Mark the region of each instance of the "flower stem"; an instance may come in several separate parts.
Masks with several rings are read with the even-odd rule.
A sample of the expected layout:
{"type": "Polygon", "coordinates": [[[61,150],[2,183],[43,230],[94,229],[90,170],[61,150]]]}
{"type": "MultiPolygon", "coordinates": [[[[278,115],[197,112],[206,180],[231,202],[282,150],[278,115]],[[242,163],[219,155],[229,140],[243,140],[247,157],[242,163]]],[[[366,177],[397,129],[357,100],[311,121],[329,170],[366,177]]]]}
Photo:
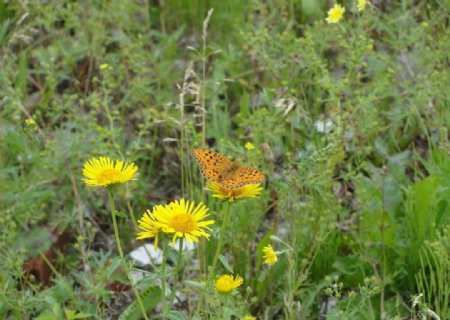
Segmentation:
{"type": "MultiPolygon", "coordinates": [[[[218,241],[215,254],[212,265],[209,270],[206,285],[208,286],[211,281],[214,274],[215,270],[221,250],[223,245],[223,241],[225,236],[225,231],[228,223],[231,206],[227,201],[225,205],[225,210],[223,218],[222,224],[218,241]]],[[[202,306],[202,305],[204,298],[204,294],[206,290],[203,290],[201,293],[198,304],[196,312],[196,315],[198,315],[202,306]]]]}
{"type": "Polygon", "coordinates": [[[181,264],[182,257],[183,243],[184,238],[180,238],[179,240],[178,257],[176,266],[175,271],[174,277],[174,281],[172,293],[170,301],[171,301],[171,305],[173,305],[176,293],[176,285],[178,281],[179,276],[179,272],[181,264]]]}
{"type": "Polygon", "coordinates": [[[139,304],[142,313],[145,320],[148,320],[144,306],[141,299],[138,291],[133,282],[129,268],[127,263],[125,260],[121,244],[120,237],[118,229],[117,220],[115,212],[114,196],[114,192],[110,188],[107,188],[111,212],[116,243],[119,254],[125,271],[133,291],[139,304]]]}
{"type": "Polygon", "coordinates": [[[208,273],[208,284],[211,280],[214,274],[215,270],[221,250],[223,245],[223,241],[225,236],[225,233],[229,218],[229,214],[231,206],[229,203],[226,203],[226,206],[222,224],[221,228],[218,242],[215,254],[211,268],[208,273]]]}
{"type": "Polygon", "coordinates": [[[138,231],[138,227],[137,220],[135,216],[134,211],[131,205],[128,195],[129,192],[128,185],[126,185],[126,195],[127,193],[126,203],[128,211],[131,217],[132,222],[135,230],[138,231]]]}
{"type": "Polygon", "coordinates": [[[163,312],[162,319],[166,318],[167,311],[166,296],[166,281],[165,270],[167,257],[168,249],[168,241],[169,240],[164,237],[162,240],[163,246],[163,254],[161,266],[161,299],[163,312]]]}

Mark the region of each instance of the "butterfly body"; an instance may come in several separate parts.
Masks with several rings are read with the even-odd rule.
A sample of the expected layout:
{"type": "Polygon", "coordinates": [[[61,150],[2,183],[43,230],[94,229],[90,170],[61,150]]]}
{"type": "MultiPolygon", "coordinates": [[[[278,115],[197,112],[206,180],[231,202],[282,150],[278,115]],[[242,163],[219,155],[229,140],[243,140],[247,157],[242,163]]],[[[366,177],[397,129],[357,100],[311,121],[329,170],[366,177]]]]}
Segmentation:
{"type": "Polygon", "coordinates": [[[233,161],[228,167],[223,170],[223,172],[219,173],[219,180],[225,180],[231,178],[233,174],[234,173],[239,169],[240,165],[241,164],[237,161],[233,161]]]}
{"type": "Polygon", "coordinates": [[[250,167],[243,166],[237,161],[232,161],[226,157],[214,151],[203,149],[195,149],[191,152],[199,163],[202,175],[208,180],[215,182],[227,189],[236,189],[248,184],[256,184],[261,183],[265,180],[265,176],[257,169],[250,167]]]}

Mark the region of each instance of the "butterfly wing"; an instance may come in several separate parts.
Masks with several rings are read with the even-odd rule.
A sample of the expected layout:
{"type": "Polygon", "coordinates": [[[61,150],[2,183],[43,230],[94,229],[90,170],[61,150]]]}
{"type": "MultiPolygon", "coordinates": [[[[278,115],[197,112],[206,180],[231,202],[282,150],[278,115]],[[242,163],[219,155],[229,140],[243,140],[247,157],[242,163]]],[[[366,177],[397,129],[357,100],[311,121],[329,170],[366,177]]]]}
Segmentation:
{"type": "Polygon", "coordinates": [[[219,181],[220,185],[221,185],[225,188],[230,189],[236,189],[248,184],[258,184],[264,182],[265,178],[264,174],[260,171],[252,167],[238,166],[236,170],[227,176],[226,179],[219,181]]]}
{"type": "Polygon", "coordinates": [[[195,149],[191,152],[197,161],[198,161],[202,175],[207,179],[216,182],[220,182],[221,178],[220,177],[221,173],[231,166],[232,161],[220,154],[216,152],[210,150],[204,149],[195,149]]]}

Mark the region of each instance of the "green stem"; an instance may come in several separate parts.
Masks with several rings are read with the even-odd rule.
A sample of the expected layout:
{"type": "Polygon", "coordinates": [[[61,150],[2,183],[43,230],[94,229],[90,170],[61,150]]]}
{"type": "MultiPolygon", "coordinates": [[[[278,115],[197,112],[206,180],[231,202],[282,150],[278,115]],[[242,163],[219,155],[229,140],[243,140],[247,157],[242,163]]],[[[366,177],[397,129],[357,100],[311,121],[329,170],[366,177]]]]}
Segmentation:
{"type": "MultiPolygon", "coordinates": [[[[136,233],[140,231],[138,227],[137,219],[136,219],[133,208],[132,207],[129,199],[127,197],[126,202],[126,204],[128,209],[128,213],[130,214],[133,225],[136,233]]],[[[149,258],[150,262],[153,259],[149,251],[146,246],[143,246],[144,250],[149,258]]],[[[126,189],[126,194],[128,194],[129,190],[127,184],[126,189]]]]}
{"type": "Polygon", "coordinates": [[[171,301],[171,305],[173,305],[176,293],[176,285],[178,281],[179,277],[179,272],[181,264],[182,257],[183,243],[184,238],[180,238],[179,243],[178,253],[178,257],[176,266],[175,270],[173,288],[172,293],[170,301],[171,301]]]}
{"type": "Polygon", "coordinates": [[[111,212],[116,243],[119,254],[125,271],[133,291],[139,304],[140,308],[145,320],[148,320],[144,306],[141,299],[138,291],[133,282],[129,268],[127,263],[125,260],[121,244],[120,237],[118,229],[117,220],[115,212],[114,195],[113,191],[109,187],[107,190],[109,199],[111,212]]]}
{"type": "Polygon", "coordinates": [[[223,241],[225,237],[225,233],[229,218],[229,214],[230,210],[231,207],[229,203],[227,203],[225,210],[224,216],[221,229],[217,246],[211,269],[209,270],[208,277],[208,283],[210,282],[214,273],[218,260],[223,244],[223,241]]]}
{"type": "Polygon", "coordinates": [[[163,246],[163,254],[161,268],[161,299],[163,311],[162,319],[166,318],[167,311],[166,296],[166,281],[165,270],[167,257],[168,249],[168,241],[169,240],[164,237],[162,240],[163,246]]]}
{"type": "MultiPolygon", "coordinates": [[[[293,281],[295,278],[293,263],[293,261],[291,256],[289,253],[288,258],[288,271],[287,276],[288,292],[287,296],[288,294],[287,303],[286,301],[287,307],[286,309],[287,313],[287,318],[292,318],[290,317],[294,314],[293,309],[293,281]]],[[[268,291],[269,293],[271,288],[270,284],[272,284],[273,283],[272,278],[272,272],[269,272],[269,278],[268,285],[269,283],[268,291]]],[[[270,303],[271,301],[271,295],[269,299],[270,303]]]]}
{"type": "Polygon", "coordinates": [[[386,267],[386,260],[385,241],[385,237],[384,230],[386,226],[385,221],[386,212],[385,211],[386,206],[385,205],[385,176],[386,172],[384,170],[382,180],[382,186],[381,190],[382,194],[383,206],[382,210],[380,211],[381,215],[380,219],[381,221],[380,229],[381,251],[381,271],[380,280],[381,284],[380,299],[380,319],[386,319],[384,307],[385,291],[386,267]]]}
{"type": "MultiPolygon", "coordinates": [[[[208,275],[206,285],[208,286],[212,279],[218,260],[223,245],[223,241],[225,236],[225,231],[228,223],[231,206],[227,201],[225,211],[218,241],[215,254],[212,265],[208,272],[208,275]]],[[[202,290],[199,300],[196,312],[196,315],[198,315],[202,306],[203,301],[204,299],[204,295],[206,290],[202,290]]]]}
{"type": "Polygon", "coordinates": [[[129,189],[127,184],[126,188],[126,192],[127,196],[126,203],[128,210],[129,213],[134,227],[135,231],[139,231],[138,228],[137,220],[135,216],[134,211],[131,205],[130,201],[128,197],[129,189]]]}

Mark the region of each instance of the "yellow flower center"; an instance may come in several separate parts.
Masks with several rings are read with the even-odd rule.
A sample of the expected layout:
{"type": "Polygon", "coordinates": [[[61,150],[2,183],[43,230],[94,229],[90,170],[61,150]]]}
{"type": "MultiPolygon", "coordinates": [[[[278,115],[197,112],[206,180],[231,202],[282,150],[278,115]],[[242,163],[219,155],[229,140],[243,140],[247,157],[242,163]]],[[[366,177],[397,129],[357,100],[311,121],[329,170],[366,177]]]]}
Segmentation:
{"type": "Polygon", "coordinates": [[[233,191],[230,193],[231,196],[236,197],[241,196],[243,194],[244,190],[244,188],[240,188],[242,189],[231,190],[233,191]]]}
{"type": "Polygon", "coordinates": [[[196,225],[192,215],[184,213],[183,213],[175,215],[172,219],[171,224],[171,225],[177,232],[188,233],[189,233],[194,230],[196,225]]]}
{"type": "Polygon", "coordinates": [[[120,175],[120,172],[114,169],[104,169],[100,174],[98,178],[98,181],[102,183],[108,183],[117,182],[120,175]]]}
{"type": "Polygon", "coordinates": [[[235,199],[243,194],[244,190],[243,188],[239,189],[236,189],[232,190],[221,187],[220,188],[220,193],[231,199],[230,200],[232,203],[235,199]]]}

